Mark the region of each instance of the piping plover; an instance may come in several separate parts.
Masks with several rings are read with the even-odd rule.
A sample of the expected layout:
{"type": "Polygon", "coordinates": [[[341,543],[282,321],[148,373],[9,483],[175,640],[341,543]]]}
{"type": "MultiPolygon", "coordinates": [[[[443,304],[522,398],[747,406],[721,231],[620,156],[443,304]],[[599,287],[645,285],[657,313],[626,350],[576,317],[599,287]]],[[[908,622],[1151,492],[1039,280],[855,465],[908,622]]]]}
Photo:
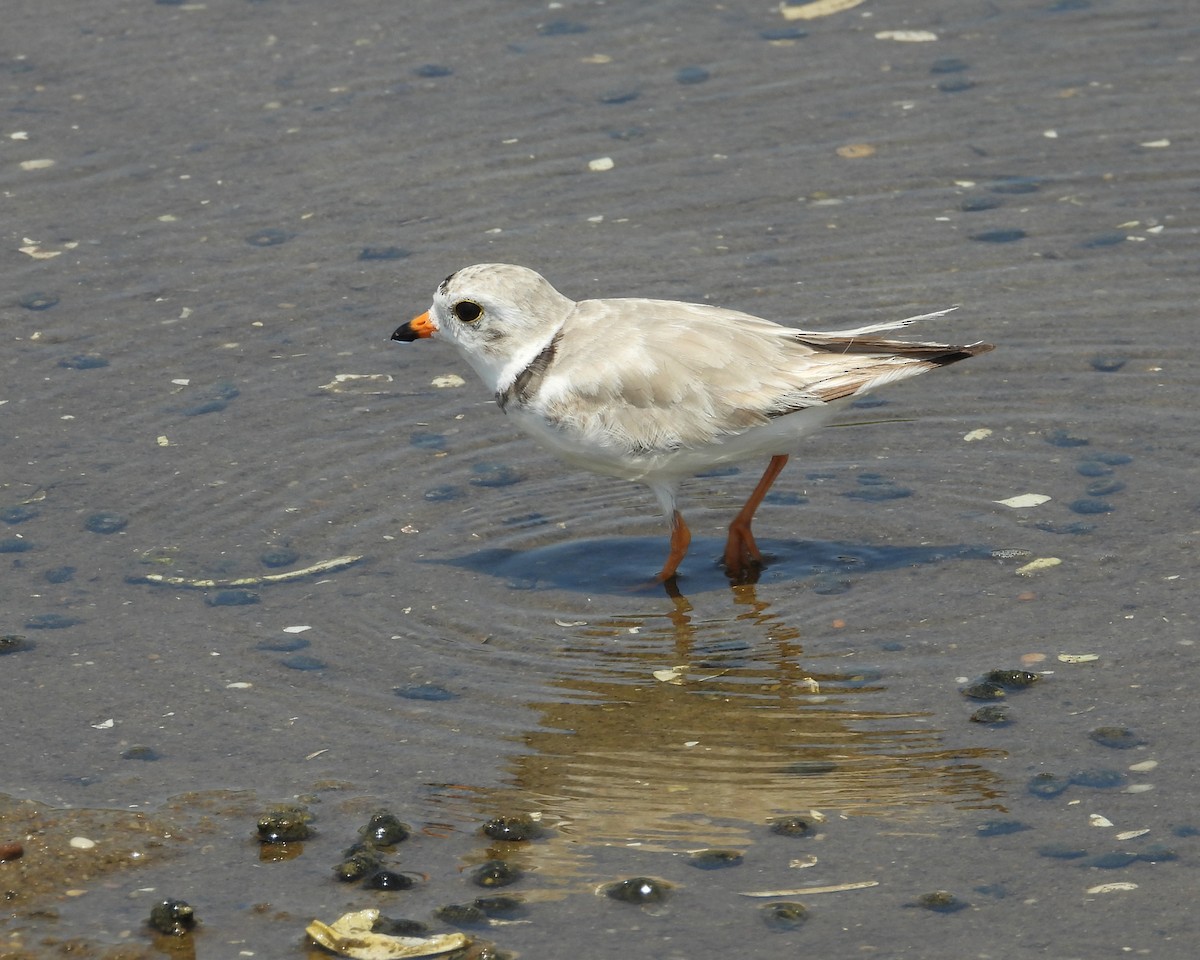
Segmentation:
{"type": "Polygon", "coordinates": [[[981,342],[963,345],[881,339],[879,333],[943,315],[948,310],[836,332],[801,331],[740,312],[701,304],[636,298],[572,301],[532,269],[508,264],[478,264],[458,270],[439,284],[430,309],[395,330],[390,339],[407,342],[429,337],[451,341],[494,394],[499,407],[533,437],[569,463],[597,473],[643,483],[653,492],[671,525],[669,554],[656,580],[671,581],[688,548],[691,534],[676,504],[681,479],[718,466],[769,454],[770,460],[760,481],[730,526],[724,556],[726,572],[735,583],[753,581],[763,562],[750,528],[754,514],[800,438],[823,424],[855,398],[880,386],[989,351],[994,346],[981,342]]]}

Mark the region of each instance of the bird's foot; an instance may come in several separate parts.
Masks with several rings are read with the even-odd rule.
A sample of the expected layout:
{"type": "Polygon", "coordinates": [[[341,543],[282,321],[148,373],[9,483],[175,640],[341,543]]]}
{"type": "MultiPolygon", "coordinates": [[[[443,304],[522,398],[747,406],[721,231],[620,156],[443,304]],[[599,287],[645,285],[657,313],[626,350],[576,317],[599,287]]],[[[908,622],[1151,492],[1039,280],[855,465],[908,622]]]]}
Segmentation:
{"type": "Polygon", "coordinates": [[[724,555],[724,564],[726,575],[734,586],[756,583],[765,565],[761,553],[758,548],[748,524],[744,526],[735,523],[730,528],[724,555]]]}

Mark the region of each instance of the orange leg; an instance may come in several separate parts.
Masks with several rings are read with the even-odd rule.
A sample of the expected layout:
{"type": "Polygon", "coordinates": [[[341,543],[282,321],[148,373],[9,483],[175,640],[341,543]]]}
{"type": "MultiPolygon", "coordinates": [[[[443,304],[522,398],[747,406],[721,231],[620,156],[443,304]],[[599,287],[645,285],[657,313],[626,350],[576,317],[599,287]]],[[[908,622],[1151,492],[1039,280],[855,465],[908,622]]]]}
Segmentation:
{"type": "Polygon", "coordinates": [[[656,581],[662,583],[673,579],[676,575],[677,568],[687,552],[691,541],[691,533],[684,519],[679,511],[675,510],[672,515],[671,524],[670,551],[662,569],[656,577],[656,581]]]}
{"type": "Polygon", "coordinates": [[[730,525],[724,556],[724,561],[727,575],[736,580],[744,580],[762,565],[762,556],[755,542],[751,529],[751,524],[758,507],[789,459],[787,455],[774,455],[750,497],[730,525]]]}

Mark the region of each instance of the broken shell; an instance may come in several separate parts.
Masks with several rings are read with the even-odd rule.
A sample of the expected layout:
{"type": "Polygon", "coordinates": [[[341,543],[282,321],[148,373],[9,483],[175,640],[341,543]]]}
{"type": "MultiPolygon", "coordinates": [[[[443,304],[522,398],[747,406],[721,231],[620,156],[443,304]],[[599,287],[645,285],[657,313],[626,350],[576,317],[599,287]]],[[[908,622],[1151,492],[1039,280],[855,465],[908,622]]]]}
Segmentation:
{"type": "Polygon", "coordinates": [[[373,927],[379,918],[379,910],[369,909],[345,914],[329,925],[314,919],[306,928],[306,934],[319,945],[337,954],[357,960],[397,960],[438,955],[470,945],[470,939],[461,933],[446,934],[430,937],[414,937],[396,936],[374,932],[373,927]]]}

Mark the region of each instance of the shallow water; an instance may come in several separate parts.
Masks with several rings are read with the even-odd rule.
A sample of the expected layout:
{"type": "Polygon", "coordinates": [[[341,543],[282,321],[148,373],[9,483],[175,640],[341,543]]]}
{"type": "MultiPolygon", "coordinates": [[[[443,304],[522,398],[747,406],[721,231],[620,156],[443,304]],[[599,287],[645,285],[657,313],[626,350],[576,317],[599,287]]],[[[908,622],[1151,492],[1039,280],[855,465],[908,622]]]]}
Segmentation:
{"type": "Polygon", "coordinates": [[[16,0],[0,34],[4,259],[0,401],[0,634],[25,636],[25,647],[2,657],[8,749],[0,792],[39,804],[0,811],[0,841],[25,839],[26,857],[0,866],[15,899],[2,922],[14,957],[152,943],[142,924],[157,897],[186,898],[201,919],[196,956],[304,956],[304,924],[368,906],[430,922],[433,907],[479,896],[465,872],[494,854],[520,862],[530,921],[480,934],[523,956],[699,958],[809,950],[822,954],[1191,957],[1197,846],[1190,702],[1196,685],[1195,305],[1194,25],[1175,7],[1103,1],[869,6],[805,22],[753,4],[560,5],[389,3],[91,3],[78,8],[16,0]],[[762,468],[692,480],[681,503],[696,536],[675,596],[641,588],[666,553],[666,528],[643,489],[566,470],[519,434],[448,346],[386,342],[454,268],[484,259],[527,263],[572,297],[633,295],[701,300],[822,329],[962,305],[927,335],[998,343],[996,352],[889,391],[803,443],[755,524],[770,565],[757,585],[731,588],[716,563],[726,525],[762,468]],[[383,894],[333,882],[331,868],[378,805],[418,828],[396,859],[428,878],[413,891],[383,894]],[[1048,676],[1006,699],[1012,726],[977,725],[959,688],[991,668],[1025,666],[1048,676]],[[192,579],[261,578],[347,555],[362,559],[327,575],[246,587],[258,602],[214,605],[219,591],[129,582],[150,573],[192,579]],[[316,836],[291,860],[259,850],[253,827],[262,810],[301,796],[315,815],[316,836]],[[771,932],[748,893],[862,882],[872,888],[792,895],[810,908],[800,931],[771,932]],[[644,909],[593,896],[598,884],[643,874],[675,884],[667,904],[644,909]],[[490,816],[537,812],[549,834],[514,851],[476,833],[490,816]],[[1032,776],[1121,773],[1111,788],[1074,783],[1052,797],[1030,792],[1032,776]],[[687,851],[718,846],[745,851],[738,867],[696,870],[687,851]],[[770,834],[772,817],[823,814],[807,838],[770,834]],[[971,904],[954,915],[905,906],[940,888],[971,904]],[[1132,728],[1140,746],[1111,750],[1087,735],[1112,724],[1132,728]],[[933,30],[932,43],[876,38],[895,29],[933,30]],[[1052,499],[1017,510],[995,502],[1029,492],[1052,499]],[[1038,853],[1053,843],[1084,851],[1076,860],[1038,853]],[[98,853],[69,848],[72,835],[95,835],[98,853]],[[125,520],[114,533],[93,532],[102,513],[125,520]],[[1062,561],[1037,573],[1017,573],[1037,557],[1062,561]]]}

